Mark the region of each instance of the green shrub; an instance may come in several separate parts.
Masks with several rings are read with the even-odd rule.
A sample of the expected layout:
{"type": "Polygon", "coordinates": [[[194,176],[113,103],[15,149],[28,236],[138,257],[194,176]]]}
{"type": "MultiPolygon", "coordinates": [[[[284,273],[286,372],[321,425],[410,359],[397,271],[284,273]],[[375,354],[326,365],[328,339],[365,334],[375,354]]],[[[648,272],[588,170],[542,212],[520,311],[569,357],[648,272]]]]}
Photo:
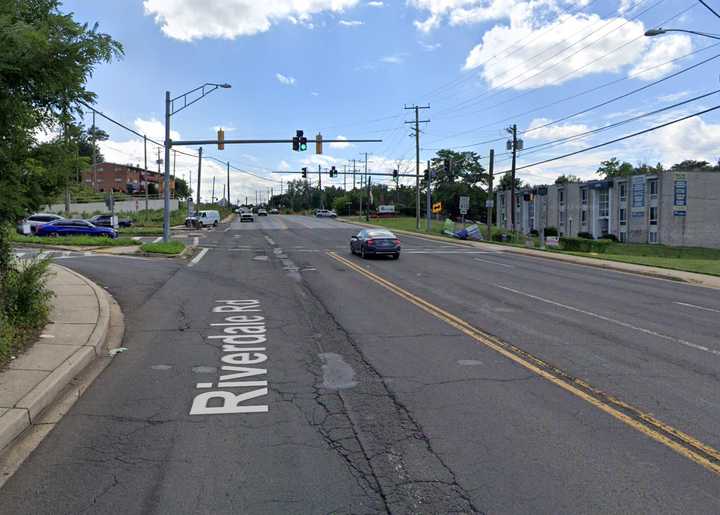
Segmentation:
{"type": "Polygon", "coordinates": [[[49,245],[72,246],[87,246],[106,247],[129,246],[138,245],[141,243],[128,237],[111,238],[85,235],[52,237],[30,236],[20,235],[15,233],[11,236],[11,240],[17,243],[49,245]]]}
{"type": "Polygon", "coordinates": [[[608,248],[613,242],[606,240],[590,240],[582,238],[565,237],[561,237],[560,240],[561,249],[567,251],[595,253],[606,253],[608,248]]]}
{"type": "Polygon", "coordinates": [[[181,253],[185,249],[185,245],[181,242],[174,240],[172,240],[166,243],[162,242],[154,243],[146,243],[141,246],[141,250],[148,253],[154,253],[170,255],[175,255],[181,253]]]}
{"type": "Polygon", "coordinates": [[[0,279],[0,363],[4,363],[10,356],[19,352],[32,336],[46,324],[49,316],[52,292],[47,288],[45,283],[50,261],[46,259],[36,260],[29,261],[13,261],[0,279]]]}
{"type": "Polygon", "coordinates": [[[618,239],[614,234],[609,233],[604,235],[599,239],[605,240],[609,240],[617,243],[618,239]]]}
{"type": "Polygon", "coordinates": [[[577,236],[578,238],[589,239],[594,239],[594,237],[591,233],[587,232],[579,232],[577,236]]]}
{"type": "Polygon", "coordinates": [[[551,226],[544,228],[544,235],[547,237],[557,237],[559,233],[558,232],[557,228],[552,226],[551,226]]]}

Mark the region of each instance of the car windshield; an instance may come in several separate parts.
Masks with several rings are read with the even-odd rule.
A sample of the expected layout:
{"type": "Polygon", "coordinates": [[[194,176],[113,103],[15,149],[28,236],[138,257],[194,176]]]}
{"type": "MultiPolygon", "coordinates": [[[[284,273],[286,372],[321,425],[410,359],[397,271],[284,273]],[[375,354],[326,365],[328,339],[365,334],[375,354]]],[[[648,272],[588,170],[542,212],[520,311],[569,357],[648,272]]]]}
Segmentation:
{"type": "Polygon", "coordinates": [[[388,231],[368,231],[367,236],[373,238],[395,238],[394,234],[388,231]]]}

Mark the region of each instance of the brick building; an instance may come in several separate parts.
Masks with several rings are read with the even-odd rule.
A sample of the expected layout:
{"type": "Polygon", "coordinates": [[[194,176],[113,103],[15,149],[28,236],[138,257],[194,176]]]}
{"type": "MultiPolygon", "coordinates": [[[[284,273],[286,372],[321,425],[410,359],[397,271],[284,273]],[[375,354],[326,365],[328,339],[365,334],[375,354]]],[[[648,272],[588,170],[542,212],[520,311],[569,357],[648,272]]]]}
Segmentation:
{"type": "MultiPolygon", "coordinates": [[[[94,192],[105,192],[144,193],[148,184],[156,184],[158,194],[163,192],[163,174],[130,165],[103,162],[96,164],[94,173],[92,167],[82,172],[82,183],[92,188],[94,192]]],[[[170,191],[174,194],[175,186],[175,179],[170,177],[170,191]]]]}
{"type": "MultiPolygon", "coordinates": [[[[516,206],[517,228],[524,233],[548,227],[556,227],[561,235],[576,236],[581,232],[589,233],[595,238],[612,233],[619,241],[634,243],[657,243],[674,246],[694,246],[720,248],[720,172],[705,171],[667,172],[658,174],[633,176],[547,186],[547,191],[541,188],[524,188],[516,192],[516,206]]],[[[512,227],[510,208],[510,191],[497,191],[497,226],[508,229],[512,227]]]]}

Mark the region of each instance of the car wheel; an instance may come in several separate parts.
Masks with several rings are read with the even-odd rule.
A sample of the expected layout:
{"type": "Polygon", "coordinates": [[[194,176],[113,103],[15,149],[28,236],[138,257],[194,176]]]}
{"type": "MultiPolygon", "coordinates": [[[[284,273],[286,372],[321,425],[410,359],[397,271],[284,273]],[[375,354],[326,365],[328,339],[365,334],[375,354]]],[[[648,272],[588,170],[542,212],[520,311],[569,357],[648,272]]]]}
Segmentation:
{"type": "Polygon", "coordinates": [[[59,233],[55,232],[50,232],[49,234],[48,232],[48,237],[55,238],[59,237],[59,233]]]}
{"type": "Polygon", "coordinates": [[[365,259],[367,258],[367,254],[366,254],[364,246],[361,246],[360,252],[361,258],[365,259]]]}
{"type": "Polygon", "coordinates": [[[394,253],[396,254],[392,254],[392,259],[394,260],[398,260],[400,256],[400,254],[398,253],[394,253]]]}
{"type": "Polygon", "coordinates": [[[213,226],[213,227],[217,227],[218,225],[218,221],[214,221],[213,226]]]}

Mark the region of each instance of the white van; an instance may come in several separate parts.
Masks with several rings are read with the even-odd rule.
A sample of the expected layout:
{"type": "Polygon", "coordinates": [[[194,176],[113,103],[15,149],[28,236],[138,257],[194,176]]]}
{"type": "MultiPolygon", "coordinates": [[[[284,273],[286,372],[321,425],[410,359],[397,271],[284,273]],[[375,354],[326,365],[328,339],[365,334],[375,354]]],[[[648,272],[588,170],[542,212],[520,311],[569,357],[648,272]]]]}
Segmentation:
{"type": "Polygon", "coordinates": [[[216,227],[220,222],[220,213],[216,210],[202,210],[195,215],[196,219],[196,223],[204,227],[211,226],[216,227]]]}

